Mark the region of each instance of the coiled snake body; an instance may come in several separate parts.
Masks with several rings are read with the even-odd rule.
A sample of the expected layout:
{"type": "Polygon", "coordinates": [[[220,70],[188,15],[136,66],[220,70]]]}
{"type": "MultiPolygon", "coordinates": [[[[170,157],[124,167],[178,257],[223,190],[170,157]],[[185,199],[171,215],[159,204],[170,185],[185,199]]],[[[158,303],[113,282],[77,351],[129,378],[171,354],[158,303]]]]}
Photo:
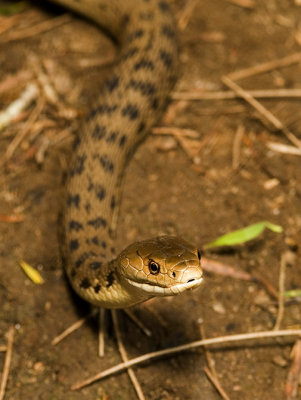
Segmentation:
{"type": "Polygon", "coordinates": [[[120,184],[127,163],[131,154],[160,116],[165,105],[168,94],[174,84],[177,67],[177,56],[175,30],[168,4],[162,0],[54,0],[93,20],[111,33],[119,43],[121,48],[118,62],[106,82],[98,100],[87,115],[74,145],[73,161],[69,173],[64,221],[65,238],[63,248],[67,274],[74,289],[82,297],[93,304],[107,308],[118,308],[133,305],[154,296],[165,296],[174,295],[199,285],[202,279],[202,270],[200,266],[200,255],[196,248],[181,239],[165,236],[135,243],[129,246],[116,257],[112,232],[112,228],[116,219],[120,197],[120,184]]]}

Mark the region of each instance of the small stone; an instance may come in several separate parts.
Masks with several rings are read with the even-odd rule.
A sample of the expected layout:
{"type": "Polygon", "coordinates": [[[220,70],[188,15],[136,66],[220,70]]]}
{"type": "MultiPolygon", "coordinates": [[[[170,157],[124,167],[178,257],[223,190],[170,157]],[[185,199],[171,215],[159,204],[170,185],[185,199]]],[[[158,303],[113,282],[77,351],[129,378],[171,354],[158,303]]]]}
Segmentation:
{"type": "Polygon", "coordinates": [[[224,315],[226,312],[226,311],[222,303],[217,302],[217,304],[216,302],[213,306],[213,310],[219,314],[220,314],[224,315]]]}
{"type": "Polygon", "coordinates": [[[274,364],[283,368],[287,366],[288,364],[286,360],[280,355],[277,355],[273,357],[273,362],[274,364]]]}

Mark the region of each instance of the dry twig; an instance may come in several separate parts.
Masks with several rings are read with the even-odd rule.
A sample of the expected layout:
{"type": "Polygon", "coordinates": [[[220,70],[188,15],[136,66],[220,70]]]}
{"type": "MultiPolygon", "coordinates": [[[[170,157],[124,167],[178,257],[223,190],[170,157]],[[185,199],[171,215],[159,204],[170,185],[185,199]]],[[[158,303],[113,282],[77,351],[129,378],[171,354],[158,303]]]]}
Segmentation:
{"type": "Polygon", "coordinates": [[[285,154],[296,155],[301,156],[301,149],[299,149],[293,146],[287,145],[280,143],[272,142],[268,142],[266,145],[269,149],[275,152],[277,152],[285,154]]]}
{"type": "Polygon", "coordinates": [[[253,76],[258,74],[265,73],[274,69],[290,66],[290,65],[301,62],[301,52],[297,52],[286,57],[278,59],[273,60],[260,64],[238,71],[232,73],[227,75],[229,79],[233,80],[237,80],[242,79],[253,76]]]}
{"type": "MultiPolygon", "coordinates": [[[[128,361],[128,357],[121,338],[121,332],[120,332],[116,310],[111,310],[112,318],[115,331],[119,350],[123,362],[127,362],[128,361]]],[[[128,374],[138,396],[139,400],[145,400],[145,398],[143,392],[136,376],[132,368],[128,368],[127,370],[128,374]]]]}
{"type": "Polygon", "coordinates": [[[190,0],[178,14],[178,26],[179,30],[183,31],[187,26],[195,8],[198,2],[198,0],[190,0]]]}
{"type": "Polygon", "coordinates": [[[220,385],[219,381],[218,381],[216,376],[212,373],[208,367],[204,367],[204,371],[209,379],[216,389],[221,396],[224,400],[230,400],[229,396],[227,394],[224,390],[220,385]]]}
{"type": "MultiPolygon", "coordinates": [[[[242,96],[234,91],[212,91],[194,90],[190,90],[192,91],[174,92],[170,95],[173,100],[183,100],[187,101],[198,100],[225,100],[230,99],[241,98],[242,96]]],[[[301,98],[301,89],[267,89],[265,90],[250,90],[248,93],[252,95],[253,97],[258,98],[270,99],[271,98],[301,98]]],[[[232,75],[230,74],[228,77],[232,75]]]]}
{"type": "Polygon", "coordinates": [[[30,27],[19,30],[15,30],[8,35],[3,35],[0,39],[0,43],[6,43],[17,40],[22,40],[39,34],[53,29],[58,27],[71,21],[71,17],[67,14],[63,14],[63,15],[47,20],[30,27]]]}
{"type": "MultiPolygon", "coordinates": [[[[204,346],[205,355],[206,357],[207,363],[209,367],[205,367],[204,370],[207,376],[212,383],[215,387],[218,392],[224,400],[230,400],[228,396],[222,387],[219,381],[215,367],[215,365],[214,361],[210,352],[206,346],[204,346]]],[[[203,324],[201,322],[200,326],[201,338],[204,339],[206,338],[203,324]]]]}
{"type": "Polygon", "coordinates": [[[285,251],[281,256],[280,264],[279,279],[279,285],[278,306],[278,312],[276,322],[274,328],[274,330],[278,330],[280,327],[283,318],[284,312],[284,300],[285,282],[286,270],[286,266],[292,263],[294,256],[292,256],[293,253],[289,251],[285,251]]]}
{"type": "Polygon", "coordinates": [[[234,170],[238,169],[240,162],[240,152],[241,142],[245,132],[244,127],[241,125],[239,125],[235,134],[232,150],[232,169],[234,170]]]}
{"type": "Polygon", "coordinates": [[[106,310],[103,308],[99,308],[99,318],[98,337],[98,353],[99,357],[104,357],[105,339],[104,341],[105,323],[105,318],[106,310]]]}
{"type": "Polygon", "coordinates": [[[240,334],[200,340],[169,348],[162,350],[151,352],[117,365],[99,373],[89,378],[84,381],[74,385],[70,388],[73,390],[77,390],[94,382],[136,365],[158,358],[171,355],[205,346],[216,344],[223,344],[227,343],[247,340],[288,336],[296,336],[301,335],[301,329],[287,329],[289,330],[273,331],[266,331],[242,334],[240,334]]]}
{"type": "Polygon", "coordinates": [[[66,329],[60,334],[54,338],[51,342],[51,345],[55,345],[62,341],[62,340],[68,336],[73,332],[78,329],[90,318],[96,315],[96,314],[98,310],[93,310],[92,312],[87,315],[87,316],[77,321],[66,329]]]}
{"type": "Polygon", "coordinates": [[[290,400],[297,399],[298,393],[298,387],[301,376],[301,338],[299,339],[298,339],[293,347],[291,354],[291,357],[293,360],[291,367],[289,371],[287,379],[285,388],[286,400],[290,400]]]}
{"type": "Polygon", "coordinates": [[[146,336],[152,336],[152,332],[142,323],[130,309],[126,309],[126,307],[123,311],[140,329],[146,336]]]}
{"type": "Polygon", "coordinates": [[[10,124],[13,119],[17,118],[20,113],[31,104],[32,101],[37,98],[39,92],[38,88],[36,84],[30,83],[21,94],[19,98],[11,103],[5,110],[0,113],[0,131],[10,124]]]}
{"type": "Polygon", "coordinates": [[[15,331],[13,326],[11,326],[8,331],[7,336],[7,349],[4,364],[1,382],[0,385],[0,400],[4,400],[5,391],[9,373],[12,355],[13,344],[14,338],[14,333],[15,331]]]}
{"type": "Polygon", "coordinates": [[[301,141],[276,117],[260,103],[248,92],[243,89],[229,78],[230,77],[224,76],[222,78],[222,82],[240,95],[246,101],[251,105],[262,115],[278,130],[282,131],[288,139],[290,141],[299,148],[301,148],[301,141]]]}

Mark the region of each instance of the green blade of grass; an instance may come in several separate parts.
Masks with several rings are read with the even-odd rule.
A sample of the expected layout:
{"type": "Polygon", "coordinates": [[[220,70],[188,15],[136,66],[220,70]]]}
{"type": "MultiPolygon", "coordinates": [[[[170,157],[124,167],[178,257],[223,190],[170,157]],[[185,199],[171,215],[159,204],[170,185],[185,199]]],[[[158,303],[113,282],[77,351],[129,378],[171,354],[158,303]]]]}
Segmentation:
{"type": "Polygon", "coordinates": [[[295,290],[289,290],[284,292],[284,297],[288,297],[290,298],[297,297],[301,297],[301,289],[297,289],[295,290]]]}
{"type": "Polygon", "coordinates": [[[262,233],[264,229],[268,229],[276,233],[282,233],[282,227],[278,225],[273,224],[268,221],[262,221],[257,223],[250,225],[246,227],[226,234],[221,236],[212,242],[204,245],[205,250],[206,249],[223,246],[231,246],[241,244],[256,238],[262,233]]]}

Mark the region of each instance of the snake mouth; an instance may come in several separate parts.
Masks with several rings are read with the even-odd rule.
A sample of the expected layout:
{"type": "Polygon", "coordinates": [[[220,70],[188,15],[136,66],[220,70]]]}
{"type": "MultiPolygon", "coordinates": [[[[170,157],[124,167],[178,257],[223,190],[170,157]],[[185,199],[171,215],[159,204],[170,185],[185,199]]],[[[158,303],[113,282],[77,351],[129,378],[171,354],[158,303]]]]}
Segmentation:
{"type": "Polygon", "coordinates": [[[191,290],[197,288],[202,282],[204,278],[190,279],[184,283],[179,283],[169,287],[164,287],[154,283],[146,283],[134,281],[127,278],[128,283],[133,286],[138,288],[143,291],[157,296],[171,296],[179,294],[187,290],[191,290]]]}

